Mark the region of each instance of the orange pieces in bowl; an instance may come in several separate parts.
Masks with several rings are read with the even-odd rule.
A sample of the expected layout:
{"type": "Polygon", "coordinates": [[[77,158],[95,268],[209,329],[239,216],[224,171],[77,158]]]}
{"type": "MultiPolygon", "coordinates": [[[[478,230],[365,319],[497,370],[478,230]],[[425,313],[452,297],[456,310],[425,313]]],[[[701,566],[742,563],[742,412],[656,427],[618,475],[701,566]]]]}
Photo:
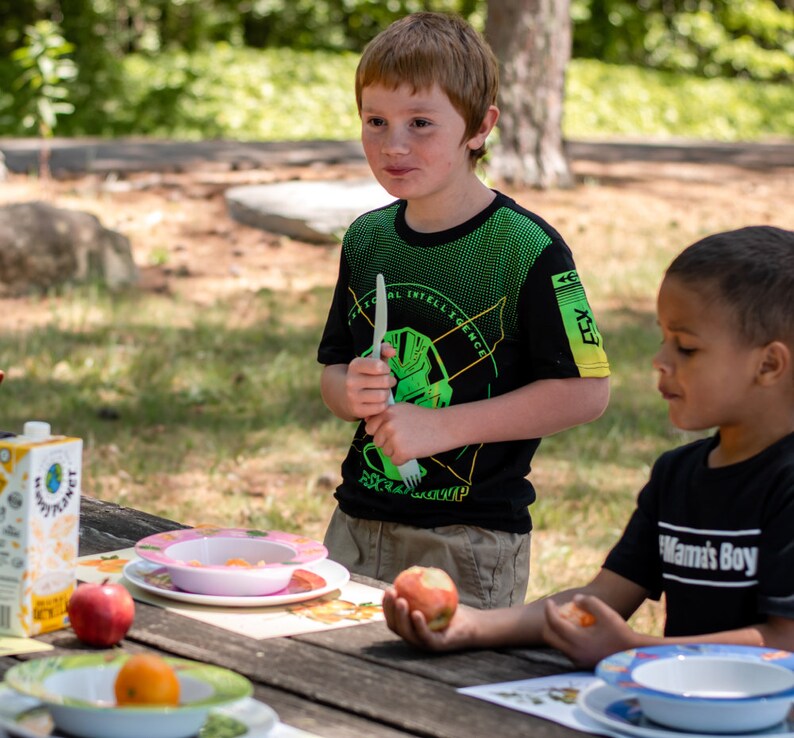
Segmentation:
{"type": "Polygon", "coordinates": [[[253,568],[262,567],[266,565],[266,562],[263,560],[258,561],[255,565],[242,558],[229,558],[225,563],[226,566],[234,567],[253,568]]]}
{"type": "Polygon", "coordinates": [[[117,675],[114,685],[116,700],[119,706],[143,705],[154,706],[175,706],[179,704],[180,692],[180,685],[175,671],[163,658],[155,654],[144,654],[132,655],[122,666],[117,675]]]}

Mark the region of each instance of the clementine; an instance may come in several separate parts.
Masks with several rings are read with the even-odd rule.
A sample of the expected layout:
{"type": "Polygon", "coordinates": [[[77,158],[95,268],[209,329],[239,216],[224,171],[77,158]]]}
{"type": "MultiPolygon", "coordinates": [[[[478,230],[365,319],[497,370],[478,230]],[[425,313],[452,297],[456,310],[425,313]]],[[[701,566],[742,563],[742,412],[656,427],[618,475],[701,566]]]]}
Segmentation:
{"type": "Polygon", "coordinates": [[[568,601],[559,607],[559,613],[561,617],[576,625],[583,627],[590,627],[596,623],[596,618],[589,612],[580,607],[572,601],[568,601]]]}
{"type": "Polygon", "coordinates": [[[135,654],[126,661],[118,672],[114,686],[118,706],[145,705],[175,706],[179,704],[180,686],[175,671],[163,658],[155,654],[135,654]]]}

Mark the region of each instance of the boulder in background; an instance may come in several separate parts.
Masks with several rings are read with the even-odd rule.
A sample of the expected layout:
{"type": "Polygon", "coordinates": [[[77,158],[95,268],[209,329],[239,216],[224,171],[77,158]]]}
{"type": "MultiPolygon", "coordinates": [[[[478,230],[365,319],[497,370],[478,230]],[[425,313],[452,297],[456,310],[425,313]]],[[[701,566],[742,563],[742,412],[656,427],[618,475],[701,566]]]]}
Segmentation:
{"type": "Polygon", "coordinates": [[[96,279],[114,288],[137,281],[137,270],[133,259],[129,240],[121,234],[103,226],[96,216],[86,212],[57,208],[47,203],[36,201],[0,206],[0,295],[14,296],[67,283],[82,282],[96,279]]]}

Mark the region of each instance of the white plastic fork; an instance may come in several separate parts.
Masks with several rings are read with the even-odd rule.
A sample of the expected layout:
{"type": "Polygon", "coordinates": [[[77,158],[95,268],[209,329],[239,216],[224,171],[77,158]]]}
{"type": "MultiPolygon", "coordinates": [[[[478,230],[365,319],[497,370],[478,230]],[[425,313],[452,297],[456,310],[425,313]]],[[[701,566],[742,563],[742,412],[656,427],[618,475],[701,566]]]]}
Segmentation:
{"type": "MultiPolygon", "coordinates": [[[[384,277],[379,273],[376,278],[376,296],[375,321],[373,341],[372,356],[377,359],[381,359],[381,345],[386,333],[388,316],[387,301],[387,296],[384,277]]],[[[422,476],[420,467],[416,459],[412,459],[397,467],[397,469],[403,482],[409,489],[413,489],[421,482],[422,476]]],[[[390,389],[388,404],[396,403],[390,389]]]]}

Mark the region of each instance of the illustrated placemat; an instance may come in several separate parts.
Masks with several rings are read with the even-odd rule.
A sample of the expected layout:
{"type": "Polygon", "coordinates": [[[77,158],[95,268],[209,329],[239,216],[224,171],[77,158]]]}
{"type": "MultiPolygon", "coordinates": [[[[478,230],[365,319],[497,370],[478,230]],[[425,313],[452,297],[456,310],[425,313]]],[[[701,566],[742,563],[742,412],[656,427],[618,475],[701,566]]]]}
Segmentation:
{"type": "Polygon", "coordinates": [[[613,736],[620,735],[601,726],[576,707],[577,696],[598,679],[592,672],[573,672],[551,676],[463,688],[456,690],[461,693],[556,722],[579,731],[600,735],[613,736]]]}
{"type": "Polygon", "coordinates": [[[140,559],[132,547],[98,555],[83,556],[78,559],[77,579],[86,582],[100,582],[106,579],[122,583],[131,593],[136,600],[156,605],[183,615],[251,638],[260,639],[296,635],[351,626],[362,623],[384,620],[381,605],[383,590],[349,581],[339,589],[319,597],[304,602],[265,607],[235,608],[203,605],[174,601],[143,590],[123,577],[123,568],[128,562],[140,559]]]}

